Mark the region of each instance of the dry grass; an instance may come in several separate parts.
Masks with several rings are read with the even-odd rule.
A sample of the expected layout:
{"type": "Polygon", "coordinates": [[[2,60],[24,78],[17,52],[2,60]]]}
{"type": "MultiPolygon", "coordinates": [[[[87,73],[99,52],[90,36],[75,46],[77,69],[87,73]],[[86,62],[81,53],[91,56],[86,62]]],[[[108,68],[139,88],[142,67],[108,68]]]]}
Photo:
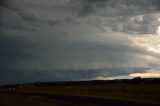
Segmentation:
{"type": "Polygon", "coordinates": [[[77,85],[59,86],[41,87],[30,87],[18,88],[17,91],[28,92],[32,92],[49,93],[60,94],[75,95],[90,96],[100,98],[121,99],[119,100],[122,100],[135,101],[149,103],[156,103],[160,104],[160,84],[110,84],[106,85],[77,85]]]}
{"type": "Polygon", "coordinates": [[[41,97],[35,96],[22,96],[13,94],[0,92],[0,106],[94,106],[92,105],[85,104],[79,103],[75,104],[62,101],[55,100],[41,97]]]}

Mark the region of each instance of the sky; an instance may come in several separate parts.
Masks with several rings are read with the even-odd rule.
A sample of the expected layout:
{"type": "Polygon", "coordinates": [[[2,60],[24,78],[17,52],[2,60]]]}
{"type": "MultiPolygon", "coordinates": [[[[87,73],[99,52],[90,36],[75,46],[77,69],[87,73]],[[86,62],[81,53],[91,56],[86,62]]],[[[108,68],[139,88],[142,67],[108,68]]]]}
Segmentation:
{"type": "Polygon", "coordinates": [[[46,81],[67,81],[90,80],[105,80],[112,79],[141,77],[145,78],[152,77],[160,77],[160,0],[1,0],[0,3],[0,84],[20,83],[46,81]]]}

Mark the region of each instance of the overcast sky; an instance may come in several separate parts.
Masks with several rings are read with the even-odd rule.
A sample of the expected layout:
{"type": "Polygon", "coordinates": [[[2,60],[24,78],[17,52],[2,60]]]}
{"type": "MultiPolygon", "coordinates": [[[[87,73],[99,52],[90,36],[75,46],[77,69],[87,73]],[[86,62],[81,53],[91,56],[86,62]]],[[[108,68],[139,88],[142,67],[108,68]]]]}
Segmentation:
{"type": "Polygon", "coordinates": [[[160,4],[160,0],[1,0],[0,3],[0,84],[17,83],[44,81],[60,81],[79,80],[108,79],[127,78],[131,78],[139,76],[144,77],[160,77],[160,4]]]}

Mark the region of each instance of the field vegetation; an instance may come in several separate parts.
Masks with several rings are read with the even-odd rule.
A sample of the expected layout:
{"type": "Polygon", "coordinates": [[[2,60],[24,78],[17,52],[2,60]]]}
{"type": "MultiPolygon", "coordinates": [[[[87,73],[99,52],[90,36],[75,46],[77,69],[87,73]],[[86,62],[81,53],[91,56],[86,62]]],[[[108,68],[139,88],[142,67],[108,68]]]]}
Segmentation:
{"type": "MultiPolygon", "coordinates": [[[[99,82],[95,81],[89,82],[73,82],[67,83],[69,82],[53,83],[40,83],[28,84],[13,86],[15,87],[15,91],[13,92],[22,92],[39,93],[52,94],[71,95],[86,96],[98,98],[112,99],[130,101],[146,103],[159,104],[160,104],[160,86],[159,79],[157,83],[155,80],[150,81],[133,80],[135,81],[123,81],[99,82]]],[[[3,91],[8,91],[8,86],[4,86],[6,87],[3,87],[3,91]]]]}

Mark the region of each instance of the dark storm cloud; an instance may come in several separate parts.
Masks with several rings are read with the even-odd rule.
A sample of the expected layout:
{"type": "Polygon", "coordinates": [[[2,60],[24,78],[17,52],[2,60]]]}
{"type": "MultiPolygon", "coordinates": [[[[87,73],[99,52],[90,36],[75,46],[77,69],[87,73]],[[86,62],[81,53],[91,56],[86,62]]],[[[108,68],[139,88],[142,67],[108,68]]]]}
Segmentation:
{"type": "Polygon", "coordinates": [[[26,13],[25,9],[23,8],[22,10],[21,8],[17,6],[18,4],[16,6],[17,1],[16,3],[16,0],[13,0],[12,2],[9,0],[3,0],[0,6],[2,14],[3,13],[5,12],[3,12],[6,8],[9,12],[10,11],[14,12],[19,15],[22,19],[30,21],[34,21],[37,20],[34,15],[26,13]]]}
{"type": "Polygon", "coordinates": [[[121,16],[136,15],[141,14],[154,12],[158,12],[160,9],[160,1],[158,0],[76,0],[72,2],[76,2],[74,3],[78,5],[76,6],[79,7],[78,14],[80,16],[85,16],[93,14],[95,14],[95,13],[99,15],[112,17],[115,16],[121,16]],[[105,11],[100,12],[100,15],[98,9],[105,9],[105,11]]]}
{"type": "MultiPolygon", "coordinates": [[[[72,7],[74,11],[73,13],[79,17],[86,17],[97,16],[101,17],[106,18],[105,20],[101,21],[101,23],[98,21],[102,19],[96,20],[96,18],[93,23],[94,23],[97,21],[97,26],[102,26],[99,24],[105,24],[104,26],[110,27],[113,32],[122,32],[130,34],[151,34],[155,33],[160,22],[156,21],[157,16],[152,14],[154,14],[159,13],[160,9],[160,1],[158,0],[74,0],[70,2],[75,6],[72,7]]],[[[99,30],[105,31],[103,28],[99,27],[101,29],[99,30]]]]}
{"type": "Polygon", "coordinates": [[[137,45],[133,35],[131,34],[137,34],[141,35],[146,34],[154,34],[160,24],[157,20],[159,16],[157,12],[159,12],[159,0],[59,0],[61,1],[53,0],[33,0],[0,0],[0,15],[1,13],[0,22],[0,84],[9,83],[27,82],[36,81],[51,81],[74,80],[81,80],[94,79],[98,77],[110,77],[127,75],[138,72],[143,72],[151,67],[155,65],[155,61],[159,59],[159,55],[153,54],[142,47],[137,45]]]}
{"type": "Polygon", "coordinates": [[[14,63],[18,62],[21,59],[33,59],[37,57],[32,54],[29,54],[32,52],[29,52],[35,49],[33,44],[29,43],[28,43],[23,39],[25,38],[22,38],[7,36],[7,34],[4,34],[1,30],[0,37],[0,59],[1,57],[0,62],[1,64],[0,65],[1,67],[0,68],[4,70],[12,69],[14,67],[14,63]]]}
{"type": "Polygon", "coordinates": [[[157,27],[158,27],[160,23],[157,19],[159,15],[155,14],[143,14],[145,15],[141,14],[143,15],[129,16],[122,16],[114,18],[112,21],[105,21],[106,25],[112,28],[113,31],[118,32],[122,32],[132,34],[152,34],[156,33],[157,27]]]}
{"type": "Polygon", "coordinates": [[[20,61],[21,62],[23,62],[19,60],[21,60],[25,59],[25,60],[29,59],[33,59],[37,57],[36,56],[30,53],[29,52],[31,48],[34,48],[33,45],[31,45],[27,43],[22,39],[11,37],[8,36],[1,31],[0,36],[0,83],[2,84],[10,82],[23,82],[24,80],[24,72],[21,71],[21,69],[14,70],[16,66],[16,64],[20,61]]]}
{"type": "Polygon", "coordinates": [[[1,12],[0,13],[1,14],[0,21],[0,25],[1,29],[3,27],[11,29],[24,30],[29,30],[27,31],[34,30],[33,26],[31,26],[25,27],[27,26],[26,24],[28,23],[24,22],[23,23],[23,19],[31,21],[32,19],[33,21],[33,16],[32,18],[29,14],[25,14],[25,12],[21,10],[20,12],[19,9],[11,5],[9,1],[7,0],[3,0],[1,3],[0,8],[1,12]]]}
{"type": "Polygon", "coordinates": [[[94,70],[68,70],[62,71],[64,70],[59,71],[55,71],[55,73],[49,73],[52,75],[47,75],[51,78],[50,79],[54,78],[54,80],[60,80],[58,81],[69,80],[84,80],[93,79],[100,76],[104,77],[107,76],[109,77],[123,75],[127,75],[131,73],[139,72],[143,72],[148,68],[122,68],[124,69],[120,68],[113,68],[111,69],[94,70]],[[62,76],[62,75],[66,75],[67,76],[62,76]]]}
{"type": "Polygon", "coordinates": [[[3,71],[3,73],[4,74],[0,75],[0,82],[1,84],[14,83],[12,84],[16,83],[33,82],[38,82],[43,81],[41,82],[48,81],[66,81],[85,80],[89,80],[94,79],[100,77],[110,77],[119,76],[123,76],[134,73],[139,72],[146,72],[144,71],[148,68],[122,68],[124,69],[118,68],[114,68],[112,69],[94,70],[53,70],[55,71],[51,70],[42,71],[32,70],[32,71],[28,73],[18,70],[7,71],[3,71]],[[9,73],[11,74],[8,74],[9,73]]]}
{"type": "Polygon", "coordinates": [[[4,27],[12,29],[23,30],[34,31],[38,25],[43,24],[48,24],[52,26],[57,25],[61,22],[58,21],[44,20],[37,17],[33,14],[27,11],[25,10],[27,9],[20,7],[22,6],[18,7],[16,6],[20,3],[18,1],[18,4],[16,4],[16,0],[13,0],[12,2],[8,0],[2,0],[0,4],[1,15],[0,20],[0,27],[4,27]]]}
{"type": "Polygon", "coordinates": [[[4,0],[1,0],[0,2],[0,6],[3,6],[4,4],[4,0]]]}

